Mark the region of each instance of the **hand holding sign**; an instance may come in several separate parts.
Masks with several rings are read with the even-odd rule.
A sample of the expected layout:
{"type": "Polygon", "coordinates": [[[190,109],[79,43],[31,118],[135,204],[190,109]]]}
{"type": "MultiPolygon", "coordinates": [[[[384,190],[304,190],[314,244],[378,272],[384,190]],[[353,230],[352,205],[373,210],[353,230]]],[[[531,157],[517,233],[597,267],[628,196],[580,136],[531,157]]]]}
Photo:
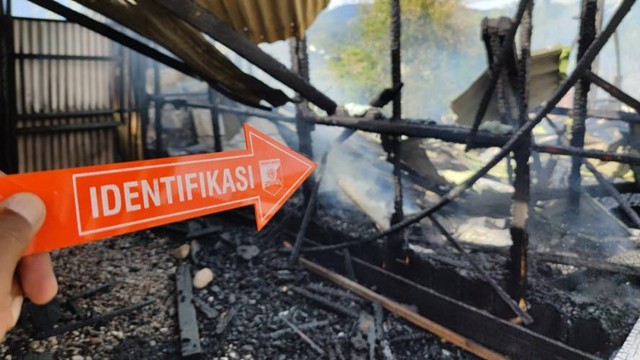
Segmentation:
{"type": "Polygon", "coordinates": [[[247,150],[188,156],[70,169],[16,175],[0,178],[0,201],[13,194],[24,191],[33,192],[44,200],[49,214],[41,230],[26,251],[25,255],[71,246],[165,224],[254,204],[258,230],[262,228],[275,214],[316,167],[314,163],[251,127],[244,125],[247,150]]]}

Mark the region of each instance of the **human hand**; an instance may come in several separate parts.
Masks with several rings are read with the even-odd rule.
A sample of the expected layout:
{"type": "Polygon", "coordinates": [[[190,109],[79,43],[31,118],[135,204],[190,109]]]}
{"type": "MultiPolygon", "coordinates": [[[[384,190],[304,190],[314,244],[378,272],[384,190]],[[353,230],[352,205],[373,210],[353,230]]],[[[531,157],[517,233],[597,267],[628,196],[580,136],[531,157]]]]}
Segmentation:
{"type": "Polygon", "coordinates": [[[44,222],[46,211],[43,202],[33,194],[25,193],[20,193],[12,196],[0,203],[0,343],[4,338],[5,334],[17,324],[25,295],[35,304],[45,304],[52,300],[56,293],[58,285],[53,270],[50,255],[46,253],[33,255],[21,258],[27,246],[44,222]]]}

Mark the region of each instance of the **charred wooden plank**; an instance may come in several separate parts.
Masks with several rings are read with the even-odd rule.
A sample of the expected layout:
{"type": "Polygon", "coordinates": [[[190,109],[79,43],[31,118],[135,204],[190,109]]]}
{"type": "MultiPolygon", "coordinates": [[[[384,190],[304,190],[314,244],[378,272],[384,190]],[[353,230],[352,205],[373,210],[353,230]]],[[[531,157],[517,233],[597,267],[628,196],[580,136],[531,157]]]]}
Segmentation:
{"type": "MultiPolygon", "coordinates": [[[[436,125],[425,121],[406,119],[406,121],[397,122],[393,122],[386,120],[373,120],[365,118],[342,116],[338,116],[320,117],[307,114],[305,120],[324,125],[345,127],[351,129],[377,133],[391,135],[405,135],[410,137],[433,138],[449,142],[460,143],[465,143],[471,130],[467,127],[447,125],[436,125]]],[[[480,131],[477,136],[475,142],[475,147],[485,147],[500,146],[504,145],[509,138],[507,136],[497,135],[480,131]]]]}
{"type": "Polygon", "coordinates": [[[187,357],[197,355],[203,352],[201,346],[197,319],[196,314],[196,310],[193,303],[193,291],[192,278],[190,269],[190,265],[186,263],[182,263],[178,269],[176,275],[176,283],[179,327],[181,343],[181,351],[182,357],[187,357]]]}
{"type": "MultiPolygon", "coordinates": [[[[583,75],[576,83],[574,93],[574,98],[573,121],[571,127],[570,146],[576,148],[582,149],[584,146],[584,141],[586,130],[585,123],[587,115],[588,96],[590,88],[590,82],[588,77],[583,75]]],[[[596,24],[597,0],[582,0],[582,7],[579,38],[578,43],[578,60],[582,58],[590,45],[594,41],[596,34],[596,24]]],[[[579,206],[580,195],[581,177],[580,171],[582,164],[582,159],[577,156],[573,156],[571,171],[569,175],[569,203],[575,215],[579,206]]],[[[591,71],[591,63],[585,65],[585,75],[591,71]]],[[[577,216],[571,220],[578,221],[577,216]]]]}

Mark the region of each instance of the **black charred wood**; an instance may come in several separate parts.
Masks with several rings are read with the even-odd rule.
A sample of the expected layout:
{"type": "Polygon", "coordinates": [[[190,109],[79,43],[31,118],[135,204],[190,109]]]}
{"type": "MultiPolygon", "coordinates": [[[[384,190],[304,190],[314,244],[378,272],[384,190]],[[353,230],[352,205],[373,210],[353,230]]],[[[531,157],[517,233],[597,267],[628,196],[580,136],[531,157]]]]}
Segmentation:
{"type": "Polygon", "coordinates": [[[338,314],[343,315],[354,318],[359,318],[359,314],[355,311],[351,309],[342,306],[320,295],[314,294],[307,290],[296,286],[291,286],[290,289],[294,292],[304,297],[317,303],[325,308],[334,312],[338,314]]]}
{"type": "MultiPolygon", "coordinates": [[[[324,125],[345,127],[351,129],[396,136],[405,135],[409,137],[429,138],[433,138],[455,143],[465,143],[470,133],[470,129],[465,127],[448,125],[437,125],[432,122],[411,120],[396,122],[392,122],[384,120],[372,120],[354,117],[334,116],[327,117],[307,116],[305,120],[324,125]]],[[[509,138],[508,136],[498,135],[485,132],[479,132],[475,141],[475,146],[480,147],[485,147],[500,146],[504,145],[509,138]]]]}
{"type": "Polygon", "coordinates": [[[640,156],[607,152],[598,150],[593,150],[577,148],[569,146],[565,147],[549,145],[533,145],[532,149],[537,152],[558,155],[574,156],[579,157],[597,159],[604,161],[608,161],[636,165],[640,164],[640,156]]]}
{"type": "Polygon", "coordinates": [[[194,298],[191,272],[189,264],[183,263],[178,269],[176,274],[177,308],[181,345],[181,353],[183,357],[188,357],[202,354],[196,311],[193,301],[194,298]]]}

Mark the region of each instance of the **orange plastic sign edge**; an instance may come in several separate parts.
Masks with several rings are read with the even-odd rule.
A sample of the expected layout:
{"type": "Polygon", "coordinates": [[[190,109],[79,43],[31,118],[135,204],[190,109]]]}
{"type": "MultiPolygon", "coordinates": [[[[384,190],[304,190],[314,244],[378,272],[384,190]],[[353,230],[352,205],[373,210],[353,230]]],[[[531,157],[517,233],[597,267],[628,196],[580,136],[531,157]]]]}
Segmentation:
{"type": "Polygon", "coordinates": [[[245,123],[244,130],[246,150],[186,156],[30,173],[0,177],[0,201],[18,192],[30,192],[40,196],[47,208],[47,216],[44,224],[24,254],[28,255],[72,246],[183,220],[250,205],[254,205],[258,230],[262,229],[314,170],[316,164],[245,123]]]}

